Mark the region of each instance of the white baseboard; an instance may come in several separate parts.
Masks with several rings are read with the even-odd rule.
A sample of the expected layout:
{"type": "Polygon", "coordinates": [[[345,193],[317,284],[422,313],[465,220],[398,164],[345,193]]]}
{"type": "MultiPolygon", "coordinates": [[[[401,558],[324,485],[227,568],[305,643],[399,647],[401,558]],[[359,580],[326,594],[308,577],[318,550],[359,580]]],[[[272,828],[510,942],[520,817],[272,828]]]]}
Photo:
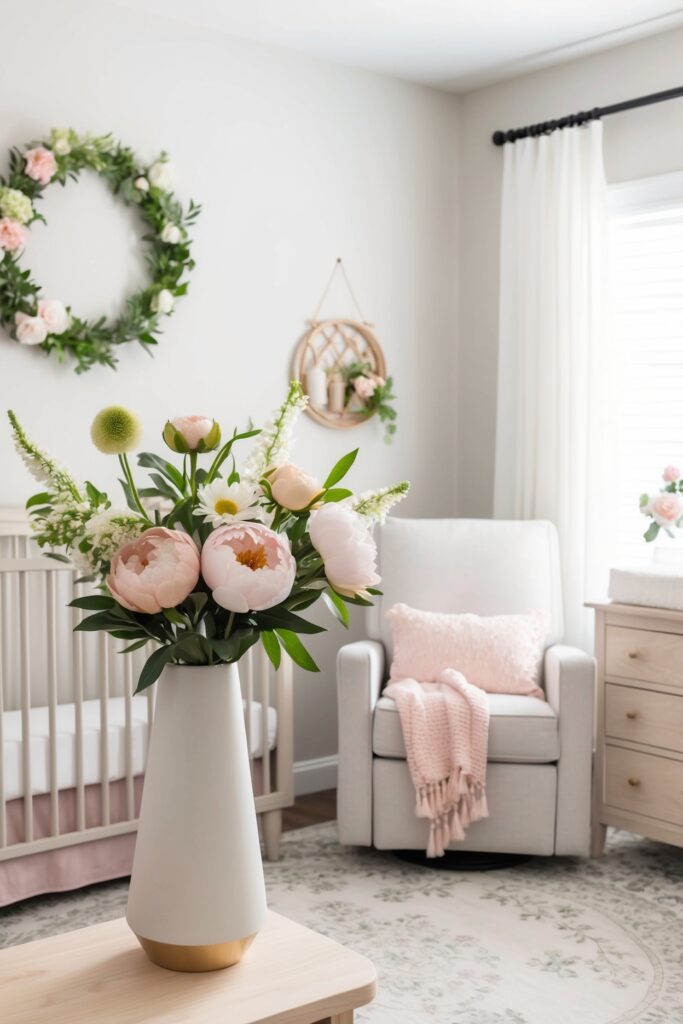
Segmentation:
{"type": "Polygon", "coordinates": [[[337,775],[338,755],[332,755],[325,757],[299,761],[294,763],[294,788],[295,796],[318,792],[329,789],[336,788],[337,782],[337,775]]]}

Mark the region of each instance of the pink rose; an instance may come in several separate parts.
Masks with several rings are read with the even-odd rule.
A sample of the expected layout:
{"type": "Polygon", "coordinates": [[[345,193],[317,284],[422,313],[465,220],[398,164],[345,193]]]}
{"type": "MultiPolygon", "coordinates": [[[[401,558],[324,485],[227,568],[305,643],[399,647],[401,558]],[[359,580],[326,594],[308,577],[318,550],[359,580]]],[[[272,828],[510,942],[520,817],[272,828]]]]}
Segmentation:
{"type": "Polygon", "coordinates": [[[26,164],[25,167],[25,174],[30,178],[43,186],[47,185],[55,174],[57,170],[57,162],[52,152],[44,147],[40,146],[27,151],[25,155],[26,164]]]}
{"type": "Polygon", "coordinates": [[[681,477],[681,472],[678,467],[669,464],[665,469],[662,475],[664,480],[669,483],[678,481],[681,477]]]}
{"type": "Polygon", "coordinates": [[[335,590],[347,596],[363,595],[367,588],[375,586],[382,580],[376,571],[377,550],[368,525],[361,516],[348,507],[330,502],[311,514],[309,528],[311,542],[322,557],[327,578],[335,590]]]}
{"type": "Polygon", "coordinates": [[[63,303],[58,300],[40,300],[38,304],[38,315],[44,322],[49,333],[55,335],[61,335],[67,330],[71,322],[70,317],[63,303]]]}
{"type": "Polygon", "coordinates": [[[220,527],[211,533],[202,549],[201,564],[203,577],[213,593],[213,597],[217,604],[233,612],[261,611],[281,603],[291,593],[296,571],[296,563],[291,553],[288,539],[259,524],[235,523],[220,527]]]}
{"type": "Polygon", "coordinates": [[[669,528],[676,525],[678,521],[683,515],[683,499],[677,494],[667,492],[663,492],[649,500],[644,510],[647,514],[651,515],[655,522],[662,527],[669,528]]]}
{"type": "Polygon", "coordinates": [[[112,559],[107,585],[114,599],[125,608],[136,613],[155,614],[166,608],[174,607],[184,600],[194,589],[199,579],[200,565],[200,554],[190,535],[162,527],[155,527],[147,530],[137,538],[124,545],[112,559]]]}
{"type": "Polygon", "coordinates": [[[48,330],[42,318],[38,316],[31,316],[20,312],[15,315],[16,330],[15,332],[17,340],[22,344],[27,345],[36,345],[40,344],[46,340],[48,334],[48,330]]]}
{"type": "Polygon", "coordinates": [[[377,381],[366,376],[357,376],[353,382],[356,393],[360,398],[367,399],[373,396],[377,386],[377,381]]]}
{"type": "Polygon", "coordinates": [[[25,246],[28,235],[26,228],[17,221],[11,218],[2,218],[0,221],[0,250],[5,250],[11,252],[17,251],[25,246]]]}
{"type": "Polygon", "coordinates": [[[322,494],[320,483],[314,478],[296,466],[288,463],[278,467],[270,477],[271,490],[275,501],[284,508],[293,511],[298,511],[309,505],[317,496],[322,494]]]}

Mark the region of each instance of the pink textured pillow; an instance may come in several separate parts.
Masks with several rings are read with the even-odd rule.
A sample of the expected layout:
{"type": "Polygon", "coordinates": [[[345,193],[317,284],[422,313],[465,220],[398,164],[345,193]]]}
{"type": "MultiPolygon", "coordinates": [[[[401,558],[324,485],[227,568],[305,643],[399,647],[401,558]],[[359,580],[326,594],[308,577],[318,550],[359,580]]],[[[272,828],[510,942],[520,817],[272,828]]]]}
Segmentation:
{"type": "Polygon", "coordinates": [[[447,614],[416,610],[404,604],[396,604],[387,613],[393,634],[394,654],[389,681],[410,677],[422,681],[437,681],[442,671],[449,668],[462,672],[468,681],[488,692],[518,694],[545,697],[538,685],[540,665],[549,623],[548,615],[543,612],[482,617],[472,614],[447,614]]]}

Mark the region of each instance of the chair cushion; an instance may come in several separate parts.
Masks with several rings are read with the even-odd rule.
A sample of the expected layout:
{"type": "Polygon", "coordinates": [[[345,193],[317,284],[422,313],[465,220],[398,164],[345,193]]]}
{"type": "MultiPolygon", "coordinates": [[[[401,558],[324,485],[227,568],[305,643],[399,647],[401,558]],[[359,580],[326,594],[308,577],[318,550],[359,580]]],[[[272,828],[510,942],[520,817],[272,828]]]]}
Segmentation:
{"type": "MultiPolygon", "coordinates": [[[[528,763],[546,763],[558,760],[560,752],[557,716],[546,701],[534,697],[492,693],[487,695],[490,713],[490,723],[488,757],[489,761],[528,763]]],[[[373,727],[373,752],[380,757],[406,759],[406,752],[397,707],[392,698],[382,696],[375,707],[373,727]]]]}

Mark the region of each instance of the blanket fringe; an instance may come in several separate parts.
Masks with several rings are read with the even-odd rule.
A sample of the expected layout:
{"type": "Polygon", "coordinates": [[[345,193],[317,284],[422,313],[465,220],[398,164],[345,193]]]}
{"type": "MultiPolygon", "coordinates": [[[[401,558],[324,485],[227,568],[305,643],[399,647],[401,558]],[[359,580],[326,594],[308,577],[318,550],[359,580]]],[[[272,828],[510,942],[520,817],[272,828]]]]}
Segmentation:
{"type": "Polygon", "coordinates": [[[417,791],[416,814],[420,817],[430,819],[430,831],[426,855],[431,858],[444,855],[446,847],[450,842],[464,840],[466,828],[472,823],[488,816],[488,810],[485,787],[481,783],[476,783],[464,772],[456,771],[445,779],[419,786],[417,791]]]}

